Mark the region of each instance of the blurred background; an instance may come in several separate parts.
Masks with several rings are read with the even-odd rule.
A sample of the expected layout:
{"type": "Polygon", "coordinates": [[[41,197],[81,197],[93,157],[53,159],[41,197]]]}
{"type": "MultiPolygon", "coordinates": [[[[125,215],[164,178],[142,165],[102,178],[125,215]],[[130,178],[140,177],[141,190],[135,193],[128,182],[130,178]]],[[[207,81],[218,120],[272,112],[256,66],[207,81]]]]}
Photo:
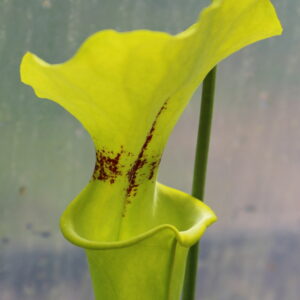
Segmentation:
{"type": "MultiPolygon", "coordinates": [[[[89,136],[75,119],[56,104],[35,98],[31,88],[19,83],[19,63],[24,53],[29,50],[51,63],[62,62],[70,57],[87,36],[101,29],[112,28],[123,31],[142,28],[178,33],[194,22],[201,8],[209,4],[207,0],[0,0],[0,220],[0,300],[7,300],[89,300],[93,299],[84,252],[64,240],[58,228],[59,218],[65,207],[88,182],[94,166],[94,150],[89,136]]],[[[201,244],[198,285],[198,300],[300,300],[300,179],[300,83],[300,2],[296,0],[273,0],[285,29],[284,36],[270,39],[248,47],[221,63],[218,70],[216,100],[207,178],[206,201],[217,213],[219,221],[208,230],[201,244]]],[[[160,170],[160,181],[190,193],[200,98],[199,88],[176,127],[167,147],[160,170]]]]}

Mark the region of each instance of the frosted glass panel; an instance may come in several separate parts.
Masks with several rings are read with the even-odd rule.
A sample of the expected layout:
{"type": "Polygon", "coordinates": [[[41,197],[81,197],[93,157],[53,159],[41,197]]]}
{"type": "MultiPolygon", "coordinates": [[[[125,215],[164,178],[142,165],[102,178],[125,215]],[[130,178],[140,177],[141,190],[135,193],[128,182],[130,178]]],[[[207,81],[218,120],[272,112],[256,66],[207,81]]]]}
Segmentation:
{"type": "MultiPolygon", "coordinates": [[[[71,56],[87,36],[101,29],[114,28],[122,31],[143,28],[175,33],[189,26],[196,18],[200,9],[210,2],[201,0],[32,0],[0,0],[0,7],[0,176],[0,300],[7,300],[84,300],[93,299],[84,253],[63,239],[58,228],[59,217],[66,206],[86,184],[93,170],[94,154],[92,143],[88,135],[77,121],[54,103],[35,98],[31,88],[19,82],[19,64],[22,56],[28,49],[51,63],[64,61],[71,56]]],[[[249,47],[220,64],[218,73],[215,111],[207,180],[206,201],[218,213],[219,221],[207,233],[201,245],[198,286],[200,300],[298,300],[300,293],[300,241],[299,232],[300,220],[299,181],[300,159],[300,84],[300,32],[299,28],[300,4],[297,0],[273,0],[285,29],[285,35],[249,47]]],[[[164,155],[160,171],[160,181],[188,192],[191,188],[193,163],[199,105],[199,91],[194,97],[174,131],[164,155]]]]}

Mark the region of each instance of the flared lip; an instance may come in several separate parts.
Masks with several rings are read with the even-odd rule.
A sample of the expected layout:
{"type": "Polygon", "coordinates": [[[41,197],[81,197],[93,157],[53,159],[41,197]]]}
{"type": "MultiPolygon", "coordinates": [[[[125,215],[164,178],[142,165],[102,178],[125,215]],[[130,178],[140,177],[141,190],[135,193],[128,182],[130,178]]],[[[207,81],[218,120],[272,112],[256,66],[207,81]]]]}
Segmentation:
{"type": "MultiPolygon", "coordinates": [[[[114,249],[128,247],[132,246],[164,230],[169,230],[173,232],[176,239],[181,246],[186,247],[190,247],[196,243],[202,236],[210,225],[217,221],[217,217],[210,207],[195,198],[191,198],[190,201],[193,201],[195,206],[203,212],[203,214],[199,220],[192,226],[189,229],[181,231],[175,226],[171,224],[162,224],[154,227],[136,236],[126,240],[106,242],[107,241],[90,240],[83,237],[75,230],[72,221],[72,208],[75,204],[77,199],[71,202],[61,217],[60,222],[60,226],[63,236],[73,244],[82,248],[87,249],[95,250],[114,249]]],[[[172,188],[165,186],[165,188],[173,190],[172,188]]],[[[183,193],[183,192],[176,190],[178,192],[183,193]]]]}

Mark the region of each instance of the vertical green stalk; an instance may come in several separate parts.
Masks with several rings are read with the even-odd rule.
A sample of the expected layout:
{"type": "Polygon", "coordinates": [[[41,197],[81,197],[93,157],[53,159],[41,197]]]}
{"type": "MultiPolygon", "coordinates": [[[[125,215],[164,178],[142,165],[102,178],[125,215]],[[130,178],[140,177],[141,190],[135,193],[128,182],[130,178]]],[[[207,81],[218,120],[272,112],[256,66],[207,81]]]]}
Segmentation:
{"type": "MultiPolygon", "coordinates": [[[[211,128],[212,121],[214,97],[216,74],[216,67],[210,71],[206,77],[203,84],[201,104],[199,124],[197,142],[195,158],[193,183],[192,192],[193,196],[203,201],[204,197],[207,165],[209,148],[211,128]]],[[[183,291],[183,300],[191,300],[195,299],[198,255],[199,244],[198,243],[190,249],[186,269],[184,286],[183,291]]]]}

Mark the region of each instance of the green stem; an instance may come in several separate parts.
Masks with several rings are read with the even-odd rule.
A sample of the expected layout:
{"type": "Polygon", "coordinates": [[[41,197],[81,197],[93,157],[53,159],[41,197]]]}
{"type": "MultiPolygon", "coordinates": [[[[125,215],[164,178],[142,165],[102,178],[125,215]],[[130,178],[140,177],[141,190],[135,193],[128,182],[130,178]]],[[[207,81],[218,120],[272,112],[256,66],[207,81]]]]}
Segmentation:
{"type": "MultiPolygon", "coordinates": [[[[203,83],[202,95],[198,133],[194,168],[194,172],[192,194],[195,197],[203,201],[204,197],[207,165],[209,148],[211,128],[212,121],[214,97],[216,73],[216,67],[210,71],[206,77],[203,83]]],[[[183,300],[191,300],[195,299],[198,256],[198,251],[199,245],[198,243],[190,249],[186,269],[183,293],[183,300]]]]}

